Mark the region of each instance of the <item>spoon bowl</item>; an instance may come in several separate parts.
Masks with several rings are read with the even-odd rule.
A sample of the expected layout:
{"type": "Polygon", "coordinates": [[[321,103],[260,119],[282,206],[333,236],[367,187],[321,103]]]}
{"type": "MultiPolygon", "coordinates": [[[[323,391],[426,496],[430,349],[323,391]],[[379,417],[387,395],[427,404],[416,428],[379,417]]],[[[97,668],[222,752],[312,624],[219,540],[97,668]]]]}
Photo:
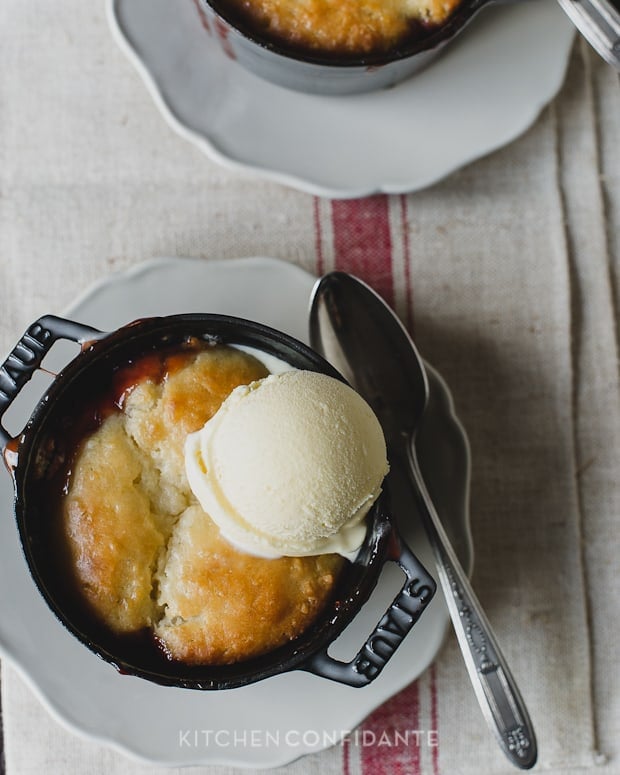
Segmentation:
{"type": "Polygon", "coordinates": [[[321,279],[314,289],[309,318],[310,338],[313,347],[333,364],[337,362],[339,371],[369,403],[379,418],[385,434],[390,439],[400,439],[408,445],[415,433],[428,402],[428,379],[420,358],[411,358],[412,343],[402,324],[385,303],[368,286],[344,272],[332,272],[321,279]],[[370,357],[372,362],[372,368],[360,368],[370,357]]]}

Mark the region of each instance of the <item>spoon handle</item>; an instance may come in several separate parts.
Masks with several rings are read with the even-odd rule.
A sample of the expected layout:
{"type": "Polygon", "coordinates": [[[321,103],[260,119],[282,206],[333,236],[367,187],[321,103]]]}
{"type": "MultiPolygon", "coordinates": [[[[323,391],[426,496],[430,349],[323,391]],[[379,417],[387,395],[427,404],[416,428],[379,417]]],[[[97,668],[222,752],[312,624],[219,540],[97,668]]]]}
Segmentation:
{"type": "Polygon", "coordinates": [[[455,553],[440,521],[427,490],[412,445],[408,445],[409,452],[403,459],[393,461],[392,475],[409,479],[409,489],[414,484],[425,528],[435,555],[437,572],[445,597],[450,615],[471,681],[484,716],[506,756],[519,769],[529,769],[536,763],[537,747],[534,731],[525,705],[487,618],[455,553]]]}

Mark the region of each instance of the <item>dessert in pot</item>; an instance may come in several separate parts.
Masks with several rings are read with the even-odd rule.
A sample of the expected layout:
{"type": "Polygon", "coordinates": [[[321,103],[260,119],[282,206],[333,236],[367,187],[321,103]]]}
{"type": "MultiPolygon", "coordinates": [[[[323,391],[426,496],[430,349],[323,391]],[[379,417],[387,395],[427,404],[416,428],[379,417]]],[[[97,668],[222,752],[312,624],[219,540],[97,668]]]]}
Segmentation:
{"type": "Polygon", "coordinates": [[[389,497],[376,497],[387,469],[385,443],[377,418],[328,363],[298,340],[253,321],[216,314],[184,314],[138,320],[109,333],[49,314],[32,323],[0,367],[0,445],[15,488],[14,510],[20,541],[32,580],[58,621],[85,646],[121,672],[163,685],[203,690],[231,689],[293,670],[302,670],[358,688],[373,682],[434,597],[435,582],[402,539],[389,510],[389,497]],[[361,611],[387,562],[395,563],[404,572],[401,590],[351,660],[345,662],[328,654],[329,647],[361,611]],[[11,436],[2,423],[6,412],[59,339],[79,343],[81,351],[55,377],[18,436],[11,436]]]}
{"type": "Polygon", "coordinates": [[[423,37],[446,21],[459,4],[461,0],[227,0],[226,6],[234,18],[261,38],[292,49],[342,57],[353,55],[358,56],[388,52],[413,39],[423,37]]]}
{"type": "Polygon", "coordinates": [[[316,372],[298,370],[259,352],[191,339],[184,346],[146,355],[116,370],[113,382],[77,411],[80,419],[70,430],[62,476],[64,487],[58,506],[58,538],[81,602],[100,624],[120,637],[145,634],[168,659],[194,665],[224,665],[250,659],[294,640],[314,622],[331,599],[340,573],[365,540],[365,516],[378,496],[387,468],[385,444],[378,420],[360,396],[339,380],[316,372]]]}

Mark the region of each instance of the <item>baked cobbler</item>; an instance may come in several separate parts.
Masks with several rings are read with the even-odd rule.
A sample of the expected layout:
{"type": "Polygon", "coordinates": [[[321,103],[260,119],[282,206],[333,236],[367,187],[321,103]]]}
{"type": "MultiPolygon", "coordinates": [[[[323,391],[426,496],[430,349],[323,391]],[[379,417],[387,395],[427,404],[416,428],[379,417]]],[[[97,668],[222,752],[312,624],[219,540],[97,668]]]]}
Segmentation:
{"type": "Polygon", "coordinates": [[[113,391],[97,409],[97,426],[76,448],[61,505],[61,526],[76,584],[89,609],[104,626],[119,634],[150,632],[169,658],[191,664],[224,665],[263,654],[297,637],[315,620],[332,595],[339,574],[346,560],[337,554],[266,559],[240,551],[222,537],[219,530],[198,503],[189,486],[185,472],[183,447],[188,434],[201,429],[235,387],[267,376],[267,368],[250,354],[230,347],[201,344],[173,354],[149,356],[119,371],[113,391]]]}
{"type": "Polygon", "coordinates": [[[410,38],[443,24],[459,4],[461,0],[227,0],[226,6],[241,20],[262,38],[304,50],[339,55],[381,53],[392,49],[410,38]]]}

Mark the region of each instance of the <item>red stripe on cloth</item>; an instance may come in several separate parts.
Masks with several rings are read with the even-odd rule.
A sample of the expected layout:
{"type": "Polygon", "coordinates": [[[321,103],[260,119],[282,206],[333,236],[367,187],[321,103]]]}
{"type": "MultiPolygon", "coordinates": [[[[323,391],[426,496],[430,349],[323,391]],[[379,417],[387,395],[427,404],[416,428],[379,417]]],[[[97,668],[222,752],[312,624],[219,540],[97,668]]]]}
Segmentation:
{"type": "Polygon", "coordinates": [[[431,748],[433,775],[440,775],[439,758],[439,743],[438,720],[438,703],[437,674],[436,665],[433,663],[430,668],[430,691],[431,699],[430,722],[430,729],[434,732],[437,739],[437,745],[431,748]]]}
{"type": "Polygon", "coordinates": [[[317,273],[319,276],[325,273],[325,267],[322,241],[323,237],[322,232],[320,213],[319,199],[315,196],[313,206],[313,213],[315,233],[315,243],[316,265],[317,273]]]}
{"type": "MultiPolygon", "coordinates": [[[[392,258],[392,244],[389,215],[389,200],[387,196],[377,196],[360,200],[333,201],[331,207],[335,268],[358,276],[378,291],[389,304],[394,305],[392,258]]],[[[417,684],[412,684],[375,711],[363,724],[353,739],[359,747],[362,772],[369,775],[418,775],[420,771],[420,750],[418,746],[409,744],[405,732],[418,729],[419,707],[419,690],[417,684]]],[[[350,767],[350,751],[345,749],[343,757],[343,770],[345,774],[350,767]]]]}
{"type": "Polygon", "coordinates": [[[409,232],[408,214],[407,209],[407,195],[400,195],[400,224],[402,235],[403,246],[404,270],[406,287],[405,291],[406,307],[406,318],[405,323],[409,331],[413,334],[413,305],[411,275],[411,258],[409,232]]]}
{"type": "Polygon", "coordinates": [[[332,202],[332,216],[334,249],[337,269],[355,274],[379,292],[388,303],[393,304],[393,280],[391,256],[392,248],[389,219],[389,200],[387,196],[377,196],[359,200],[336,200],[332,202]]]}
{"type": "Polygon", "coordinates": [[[420,747],[425,741],[417,735],[419,728],[419,682],[414,682],[389,700],[372,713],[364,723],[361,730],[360,740],[362,745],[362,772],[371,775],[419,775],[421,771],[420,747]]]}

